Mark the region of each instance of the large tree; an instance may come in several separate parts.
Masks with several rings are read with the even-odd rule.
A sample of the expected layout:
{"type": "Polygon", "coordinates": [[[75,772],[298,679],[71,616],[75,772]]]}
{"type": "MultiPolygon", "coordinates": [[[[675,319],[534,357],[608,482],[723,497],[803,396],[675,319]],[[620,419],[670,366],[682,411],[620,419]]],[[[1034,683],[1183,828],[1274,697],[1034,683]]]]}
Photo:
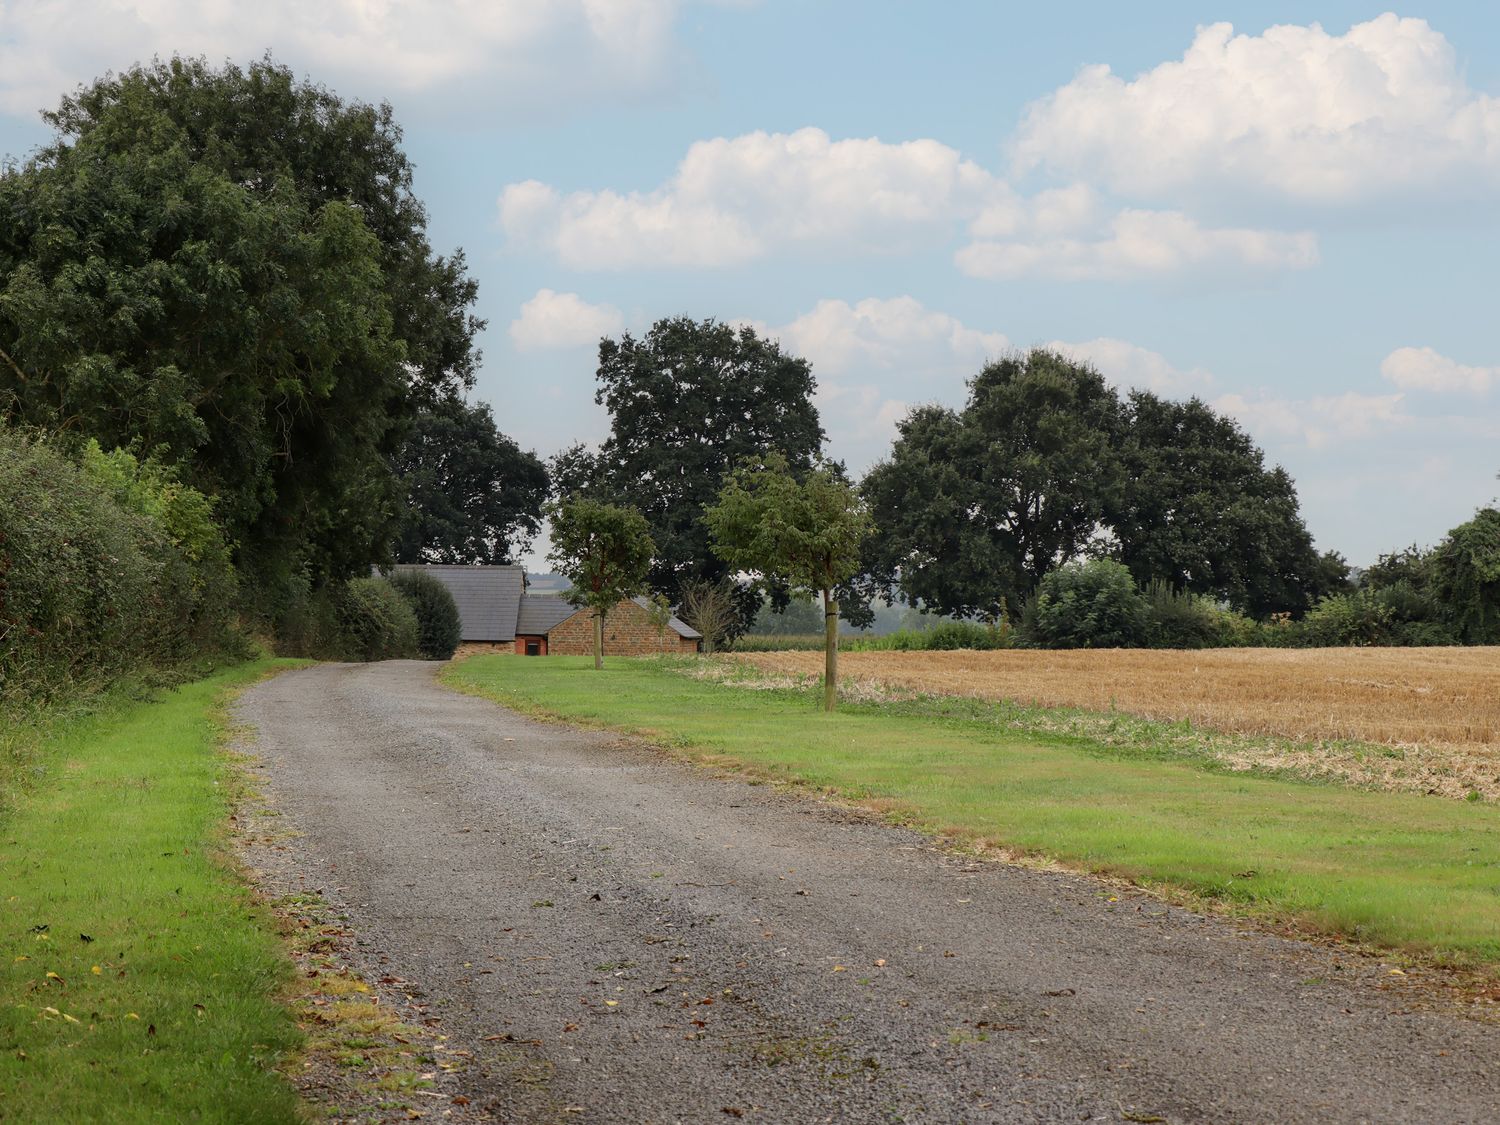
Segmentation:
{"type": "Polygon", "coordinates": [[[918,407],[902,422],[890,458],[874,467],[862,483],[877,527],[867,561],[871,585],[884,593],[900,592],[908,602],[955,616],[1018,619],[1021,604],[1048,571],[1081,555],[1100,532],[1103,518],[1123,484],[1116,450],[1122,421],[1119,400],[1095,369],[1041,348],[989,363],[971,383],[968,403],[960,413],[938,406],[918,407]]]}
{"type": "Polygon", "coordinates": [[[509,563],[528,549],[533,536],[539,531],[542,508],[547,499],[549,483],[546,467],[534,453],[525,451],[497,429],[488,404],[446,401],[417,415],[397,461],[409,513],[396,548],[397,562],[469,563],[492,564],[509,563]]]}
{"type": "Polygon", "coordinates": [[[135,444],[187,469],[189,481],[213,494],[244,566],[270,574],[305,565],[318,577],[356,573],[389,550],[403,507],[390,465],[411,412],[449,397],[472,382],[475,289],[461,258],[434,255],[391,109],[343,100],[266,59],[245,69],[174,58],[105,78],[71,96],[45,118],[57,132],[51,145],[0,177],[0,418],[98,438],[106,446],[135,444]]]}
{"type": "Polygon", "coordinates": [[[1302,613],[1319,597],[1341,586],[1338,559],[1319,559],[1301,516],[1294,484],[1284,469],[1265,467],[1263,453],[1237,423],[1195,398],[1182,402],[1166,401],[1149,392],[1135,391],[1128,398],[1120,450],[1126,486],[1115,491],[1104,517],[1116,537],[1115,552],[1142,586],[1158,580],[1178,589],[1222,599],[1258,618],[1274,612],[1302,613]]]}
{"type": "MultiPolygon", "coordinates": [[[[812,398],[814,383],[810,365],[749,328],[680,317],[658,320],[642,339],[629,335],[600,341],[596,400],[611,413],[611,432],[596,454],[574,448],[553,462],[560,493],[576,489],[628,498],[647,517],[657,554],[649,576],[651,588],[674,598],[687,582],[722,580],[730,568],[712,552],[703,516],[729,470],[744,458],[780,452],[796,472],[809,469],[825,438],[812,398]]],[[[757,608],[755,597],[746,590],[741,615],[749,620],[757,608]]]]}

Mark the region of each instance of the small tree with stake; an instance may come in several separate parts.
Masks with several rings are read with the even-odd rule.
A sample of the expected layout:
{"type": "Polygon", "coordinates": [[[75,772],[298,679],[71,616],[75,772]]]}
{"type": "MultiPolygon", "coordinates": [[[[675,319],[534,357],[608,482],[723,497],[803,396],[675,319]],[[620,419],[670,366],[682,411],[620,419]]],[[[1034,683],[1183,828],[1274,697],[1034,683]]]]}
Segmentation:
{"type": "Polygon", "coordinates": [[[595,669],[603,668],[603,626],[608,611],[621,601],[643,591],[655,548],[645,519],[637,510],[594,501],[576,494],[549,507],[552,547],[547,559],[572,585],[568,600],[593,610],[595,669]]]}
{"type": "Polygon", "coordinates": [[[756,575],[761,582],[780,580],[799,591],[822,597],[825,621],[824,710],[833,711],[837,696],[838,608],[834,590],[860,571],[861,544],[874,528],[862,499],[835,468],[819,463],[799,481],[784,458],[774,452],[758,462],[747,461],[727,477],[716,504],[704,513],[716,553],[731,566],[756,575]]]}

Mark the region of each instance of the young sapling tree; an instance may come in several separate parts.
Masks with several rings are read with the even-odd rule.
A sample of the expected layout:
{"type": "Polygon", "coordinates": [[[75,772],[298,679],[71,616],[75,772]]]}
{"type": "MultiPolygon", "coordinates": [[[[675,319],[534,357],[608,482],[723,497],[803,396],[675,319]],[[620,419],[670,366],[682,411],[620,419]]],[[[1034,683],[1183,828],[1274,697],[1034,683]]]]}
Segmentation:
{"type": "Polygon", "coordinates": [[[728,565],[756,576],[760,582],[783,581],[795,591],[820,597],[824,608],[825,630],[824,710],[835,710],[837,695],[838,606],[834,590],[860,571],[862,543],[874,528],[864,501],[836,468],[820,462],[799,479],[782,456],[772,452],[759,461],[746,461],[727,477],[716,504],[704,513],[715,550],[728,565]]]}
{"type": "Polygon", "coordinates": [[[575,494],[549,507],[552,547],[547,559],[573,585],[567,597],[576,605],[588,606],[593,612],[595,670],[603,668],[603,629],[607,612],[621,601],[643,592],[655,549],[645,518],[637,510],[596,501],[575,494]]]}

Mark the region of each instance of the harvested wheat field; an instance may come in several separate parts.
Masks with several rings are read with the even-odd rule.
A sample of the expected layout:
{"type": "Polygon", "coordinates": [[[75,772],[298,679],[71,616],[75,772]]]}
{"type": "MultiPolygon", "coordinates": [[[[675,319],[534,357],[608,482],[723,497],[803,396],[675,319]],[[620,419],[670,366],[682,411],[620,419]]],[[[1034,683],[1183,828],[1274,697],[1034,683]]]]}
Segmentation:
{"type": "MultiPolygon", "coordinates": [[[[1216,756],[1243,769],[1259,765],[1292,768],[1391,788],[1418,789],[1461,798],[1473,792],[1500,801],[1500,647],[1469,648],[1155,651],[1139,650],[859,652],[840,655],[840,672],[852,680],[923,693],[986,698],[1051,707],[1124,712],[1153,719],[1182,721],[1214,731],[1272,737],[1265,746],[1212,749],[1216,756]],[[1398,749],[1375,760],[1353,748],[1328,745],[1349,740],[1398,749]],[[1317,761],[1308,761],[1308,744],[1319,744],[1317,761]],[[1284,739],[1304,744],[1300,748],[1277,743],[1284,739]]],[[[811,676],[821,673],[823,655],[815,651],[743,654],[735,658],[765,671],[811,676]]]]}

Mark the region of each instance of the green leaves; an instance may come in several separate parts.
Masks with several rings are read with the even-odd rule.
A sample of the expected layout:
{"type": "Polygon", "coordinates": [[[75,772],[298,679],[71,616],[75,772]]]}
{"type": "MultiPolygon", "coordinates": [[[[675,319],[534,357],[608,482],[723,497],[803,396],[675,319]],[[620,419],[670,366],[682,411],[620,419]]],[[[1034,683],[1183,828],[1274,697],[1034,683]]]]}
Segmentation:
{"type": "Polygon", "coordinates": [[[862,544],[873,528],[868,509],[853,488],[833,468],[820,463],[799,480],[784,456],[773,452],[759,461],[747,461],[729,475],[719,493],[718,503],[707,510],[704,517],[716,554],[732,567],[810,593],[826,593],[860,571],[862,544]]]}

